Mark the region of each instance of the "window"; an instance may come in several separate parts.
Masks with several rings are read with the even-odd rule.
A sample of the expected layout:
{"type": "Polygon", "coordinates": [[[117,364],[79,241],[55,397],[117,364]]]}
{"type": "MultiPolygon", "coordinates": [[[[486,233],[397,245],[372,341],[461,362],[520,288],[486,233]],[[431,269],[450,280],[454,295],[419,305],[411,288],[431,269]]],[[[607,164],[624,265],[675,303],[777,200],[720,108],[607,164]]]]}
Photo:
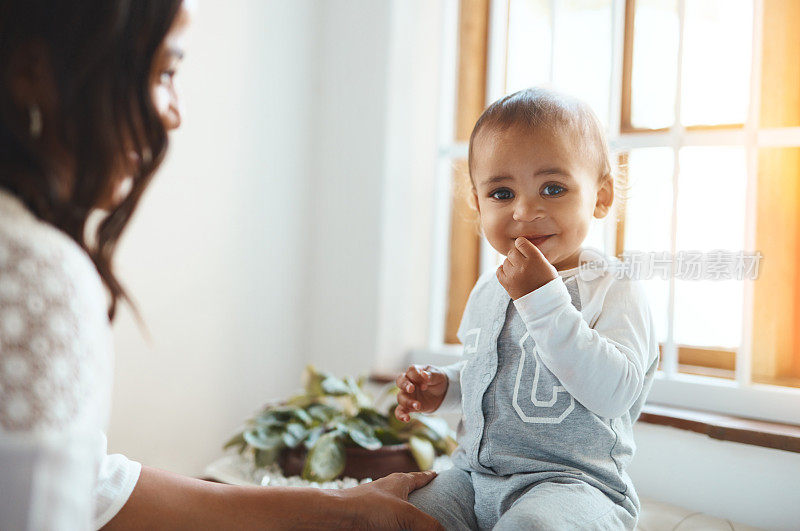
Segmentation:
{"type": "Polygon", "coordinates": [[[663,360],[650,401],[800,424],[800,307],[800,39],[800,2],[789,0],[464,0],[452,3],[450,23],[456,28],[449,50],[456,67],[445,84],[440,145],[439,186],[442,193],[438,248],[433,286],[440,288],[432,306],[431,346],[438,349],[457,342],[455,334],[468,294],[481,271],[495,267],[499,258],[475,230],[474,216],[465,201],[469,187],[464,164],[470,130],[485,106],[505,94],[533,85],[549,85],[586,100],[604,123],[626,193],[616,201],[614,212],[593,228],[586,243],[628,261],[632,255],[669,253],[671,274],[644,279],[657,322],[663,360]],[[711,262],[738,260],[749,268],[742,279],[708,276],[709,266],[697,280],[679,268],[690,259],[711,262]]]}

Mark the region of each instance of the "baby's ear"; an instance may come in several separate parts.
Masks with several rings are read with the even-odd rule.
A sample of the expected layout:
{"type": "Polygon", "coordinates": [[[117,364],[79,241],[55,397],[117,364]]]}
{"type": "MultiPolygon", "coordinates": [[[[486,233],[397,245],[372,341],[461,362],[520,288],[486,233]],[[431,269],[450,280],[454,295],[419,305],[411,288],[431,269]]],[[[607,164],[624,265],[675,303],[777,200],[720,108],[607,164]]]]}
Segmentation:
{"type": "Polygon", "coordinates": [[[480,207],[479,203],[476,189],[472,186],[471,192],[468,196],[468,203],[470,207],[477,212],[480,213],[480,207]]]}
{"type": "Polygon", "coordinates": [[[472,223],[477,234],[482,235],[483,233],[480,216],[480,206],[476,189],[473,186],[467,196],[467,202],[472,214],[472,223]]]}
{"type": "Polygon", "coordinates": [[[614,180],[612,176],[608,175],[602,178],[602,180],[598,186],[597,193],[597,197],[593,216],[599,219],[604,218],[610,210],[614,200],[614,180]]]}

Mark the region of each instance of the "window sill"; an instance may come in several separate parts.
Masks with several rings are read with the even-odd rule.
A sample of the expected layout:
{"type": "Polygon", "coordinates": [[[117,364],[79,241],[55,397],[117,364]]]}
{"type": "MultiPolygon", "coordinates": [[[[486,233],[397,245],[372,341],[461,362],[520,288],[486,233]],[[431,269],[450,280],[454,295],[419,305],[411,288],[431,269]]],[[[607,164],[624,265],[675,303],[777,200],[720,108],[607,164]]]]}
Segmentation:
{"type": "Polygon", "coordinates": [[[800,426],[795,425],[747,419],[728,415],[652,404],[646,404],[643,408],[638,421],[650,424],[669,426],[704,434],[715,439],[752,445],[800,453],[800,426]]]}

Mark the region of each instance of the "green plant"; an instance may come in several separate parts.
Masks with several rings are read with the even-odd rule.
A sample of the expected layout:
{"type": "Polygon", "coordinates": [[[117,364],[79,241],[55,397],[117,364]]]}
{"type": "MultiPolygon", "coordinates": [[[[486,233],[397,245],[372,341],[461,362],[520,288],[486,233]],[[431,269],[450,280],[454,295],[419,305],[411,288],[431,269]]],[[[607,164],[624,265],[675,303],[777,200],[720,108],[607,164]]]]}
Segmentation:
{"type": "MultiPolygon", "coordinates": [[[[303,375],[304,393],[279,404],[268,405],[253,418],[247,421],[243,430],[225,444],[224,448],[237,448],[240,454],[251,454],[256,466],[263,467],[274,464],[282,452],[304,445],[307,452],[302,478],[314,481],[328,481],[340,475],[345,465],[345,447],[357,446],[376,451],[383,446],[407,443],[420,469],[430,469],[435,455],[450,454],[457,445],[453,433],[443,419],[416,414],[410,423],[402,423],[394,417],[394,402],[385,414],[378,411],[373,400],[363,389],[364,379],[355,380],[351,376],[341,379],[308,366],[303,375]]],[[[398,388],[394,387],[388,393],[396,393],[398,388]]]]}

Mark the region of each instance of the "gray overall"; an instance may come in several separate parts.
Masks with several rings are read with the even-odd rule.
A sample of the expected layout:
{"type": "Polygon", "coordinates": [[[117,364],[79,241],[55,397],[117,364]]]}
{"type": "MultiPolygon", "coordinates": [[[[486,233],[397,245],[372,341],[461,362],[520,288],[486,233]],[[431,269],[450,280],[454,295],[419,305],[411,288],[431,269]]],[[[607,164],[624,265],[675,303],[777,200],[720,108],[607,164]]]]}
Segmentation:
{"type": "MultiPolygon", "coordinates": [[[[459,332],[468,360],[461,371],[462,421],[459,427],[459,446],[453,455],[454,468],[441,473],[427,486],[411,494],[409,502],[438,519],[447,529],[634,529],[641,504],[625,469],[635,450],[631,422],[637,418],[644,399],[643,395],[626,414],[616,418],[603,418],[587,409],[570,395],[536,355],[534,342],[510,298],[495,278],[475,288],[467,305],[459,332]]],[[[563,279],[575,308],[581,311],[581,304],[576,275],[563,279]]],[[[648,367],[647,378],[651,382],[656,363],[648,367]]]]}

